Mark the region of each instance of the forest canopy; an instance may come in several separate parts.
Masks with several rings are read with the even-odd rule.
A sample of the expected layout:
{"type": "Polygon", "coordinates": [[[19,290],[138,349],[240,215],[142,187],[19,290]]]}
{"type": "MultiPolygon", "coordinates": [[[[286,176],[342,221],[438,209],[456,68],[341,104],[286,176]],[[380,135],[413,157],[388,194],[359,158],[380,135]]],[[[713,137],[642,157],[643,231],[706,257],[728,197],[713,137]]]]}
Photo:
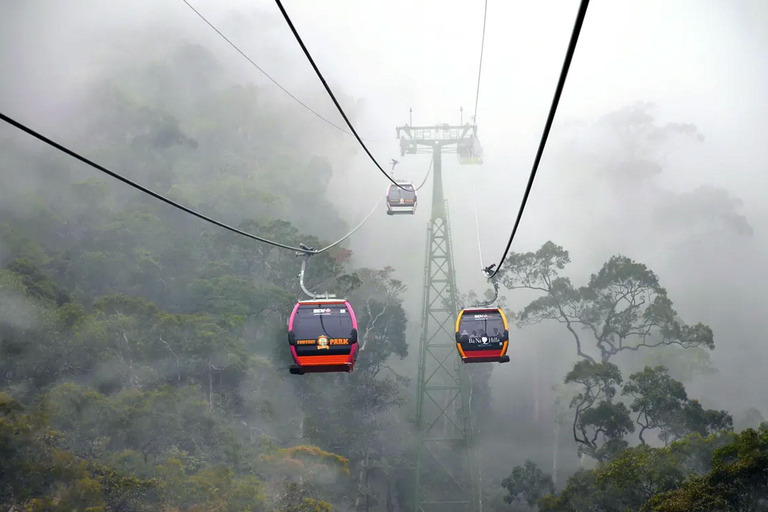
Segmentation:
{"type": "MultiPolygon", "coordinates": [[[[0,169],[14,184],[0,189],[0,509],[15,512],[225,512],[395,512],[412,510],[415,492],[417,382],[397,364],[418,356],[419,347],[408,331],[421,328],[419,310],[408,307],[407,293],[421,291],[392,266],[364,266],[347,243],[309,259],[307,287],[342,295],[355,305],[362,351],[354,372],[307,379],[290,376],[286,316],[302,293],[297,277],[301,261],[296,255],[210,226],[117,183],[17,133],[2,132],[0,169]]],[[[665,277],[631,255],[613,253],[579,280],[571,270],[571,252],[552,240],[533,251],[510,252],[499,275],[504,308],[516,292],[532,298],[517,311],[509,311],[511,338],[518,347],[541,336],[557,344],[557,360],[568,368],[556,376],[555,442],[536,462],[521,455],[531,442],[544,443],[535,384],[493,389],[490,365],[468,369],[470,400],[466,406],[477,444],[494,452],[478,461],[478,480],[486,512],[761,510],[768,502],[768,427],[757,407],[741,414],[716,407],[689,386],[694,376],[715,372],[709,354],[730,337],[697,318],[686,318],[665,277]],[[534,415],[498,409],[499,395],[534,403],[534,415]],[[557,452],[563,431],[568,442],[568,455],[557,452]]],[[[330,148],[348,151],[350,142],[336,133],[306,137],[308,128],[283,112],[275,91],[248,83],[233,84],[220,77],[221,64],[201,45],[185,44],[148,62],[120,64],[108,78],[95,79],[61,115],[79,120],[59,132],[64,143],[168,197],[242,229],[290,245],[325,246],[352,224],[328,187],[340,164],[329,156],[330,148]]],[[[660,157],[673,139],[703,144],[703,135],[690,123],[655,124],[645,104],[609,113],[597,124],[628,147],[642,140],[644,151],[588,165],[613,186],[625,179],[637,185],[661,173],[660,157]]],[[[755,228],[735,209],[741,202],[717,187],[703,187],[684,195],[651,190],[656,206],[651,220],[671,238],[708,222],[735,236],[752,237],[755,228]],[[679,208],[691,215],[665,222],[679,208]]],[[[536,363],[512,358],[518,373],[536,363]]],[[[463,302],[472,303],[478,294],[467,289],[463,302]]]]}

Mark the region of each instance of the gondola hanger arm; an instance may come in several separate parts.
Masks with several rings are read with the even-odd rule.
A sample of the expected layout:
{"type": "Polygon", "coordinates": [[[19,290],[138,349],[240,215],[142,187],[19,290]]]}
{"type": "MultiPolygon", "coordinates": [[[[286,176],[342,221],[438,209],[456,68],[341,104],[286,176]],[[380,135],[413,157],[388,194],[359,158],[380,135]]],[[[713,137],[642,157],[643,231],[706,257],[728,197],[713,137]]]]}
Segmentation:
{"type": "Polygon", "coordinates": [[[300,286],[303,292],[312,299],[317,299],[322,298],[326,299],[335,298],[335,295],[326,293],[322,294],[315,294],[308,290],[304,281],[307,262],[311,256],[318,253],[314,249],[303,244],[299,244],[300,248],[307,252],[296,252],[296,256],[301,257],[302,259],[301,267],[299,275],[300,286]]]}
{"type": "Polygon", "coordinates": [[[495,303],[498,298],[499,292],[499,284],[495,281],[491,281],[494,289],[494,296],[491,300],[487,301],[481,302],[476,303],[473,307],[488,307],[495,303]]]}
{"type": "Polygon", "coordinates": [[[498,298],[499,292],[499,286],[497,280],[493,276],[493,270],[496,264],[492,264],[488,266],[483,268],[482,267],[482,272],[491,283],[494,289],[494,296],[491,300],[487,301],[481,302],[476,303],[473,307],[488,307],[495,303],[498,298]]]}

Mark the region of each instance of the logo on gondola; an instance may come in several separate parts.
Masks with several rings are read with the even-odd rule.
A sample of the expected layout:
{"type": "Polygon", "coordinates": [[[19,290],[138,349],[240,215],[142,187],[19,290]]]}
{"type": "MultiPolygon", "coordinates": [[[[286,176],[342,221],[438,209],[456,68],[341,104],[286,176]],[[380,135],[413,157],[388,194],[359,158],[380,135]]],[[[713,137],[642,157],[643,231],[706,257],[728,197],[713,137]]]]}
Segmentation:
{"type": "Polygon", "coordinates": [[[490,316],[486,314],[475,314],[474,317],[475,318],[477,319],[482,318],[487,318],[490,316]]]}
{"type": "Polygon", "coordinates": [[[329,339],[328,337],[323,335],[318,338],[317,346],[318,350],[324,349],[328,349],[329,347],[329,339]]]}
{"type": "Polygon", "coordinates": [[[330,314],[332,310],[329,308],[321,308],[317,309],[313,309],[313,314],[330,314]]]}

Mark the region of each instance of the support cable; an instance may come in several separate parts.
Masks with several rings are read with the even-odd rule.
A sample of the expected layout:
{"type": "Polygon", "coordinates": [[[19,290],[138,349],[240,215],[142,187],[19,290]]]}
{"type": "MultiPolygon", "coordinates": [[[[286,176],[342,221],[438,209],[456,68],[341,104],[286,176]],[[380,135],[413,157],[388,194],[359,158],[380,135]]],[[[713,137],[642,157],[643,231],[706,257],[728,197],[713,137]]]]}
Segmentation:
{"type": "MultiPolygon", "coordinates": [[[[483,27],[482,32],[476,91],[476,96],[473,116],[472,121],[475,128],[475,137],[477,129],[477,115],[479,100],[482,67],[484,52],[484,46],[487,22],[487,14],[488,0],[485,0],[484,5],[483,27]]],[[[489,279],[494,276],[489,276],[493,266],[485,267],[483,265],[482,246],[481,242],[479,216],[478,211],[475,178],[474,173],[472,179],[474,203],[474,209],[479,256],[480,264],[480,268],[483,275],[489,279]]],[[[498,298],[498,284],[493,280],[493,284],[496,294],[498,298]]],[[[471,149],[472,157],[474,160],[474,143],[471,149]]]]}
{"type": "Polygon", "coordinates": [[[342,242],[348,238],[358,230],[370,219],[374,212],[378,209],[384,199],[382,197],[374,207],[362,221],[354,228],[348,233],[338,240],[327,246],[321,249],[314,252],[313,254],[319,254],[324,252],[334,247],[342,242]]]}
{"type": "Polygon", "coordinates": [[[483,58],[484,50],[484,43],[486,30],[487,12],[488,0],[485,0],[484,10],[483,27],[481,40],[481,44],[479,64],[477,83],[476,92],[476,96],[473,119],[472,118],[473,126],[477,126],[477,121],[476,117],[478,108],[481,75],[483,58]]]}
{"type": "MultiPolygon", "coordinates": [[[[305,275],[307,262],[311,254],[304,252],[302,253],[297,253],[297,255],[302,257],[301,267],[299,277],[300,286],[303,292],[308,296],[313,299],[323,298],[328,299],[337,297],[335,295],[326,293],[322,294],[316,294],[310,291],[306,288],[305,281],[305,275]]],[[[310,249],[303,246],[302,248],[310,249]]]]}
{"type": "Polygon", "coordinates": [[[424,179],[422,182],[415,190],[416,191],[420,190],[425,184],[432,170],[434,157],[433,156],[430,160],[430,164],[429,165],[427,174],[426,174],[424,179]]]}
{"type": "Polygon", "coordinates": [[[497,300],[499,293],[499,285],[496,279],[495,279],[490,275],[495,264],[485,267],[483,265],[483,260],[479,218],[477,205],[476,182],[474,174],[473,174],[472,179],[474,203],[474,209],[476,228],[478,249],[479,255],[481,273],[489,280],[494,290],[494,295],[492,299],[485,301],[476,302],[473,307],[489,307],[497,300]]]}
{"type": "Polygon", "coordinates": [[[474,205],[474,214],[475,218],[477,239],[479,255],[480,267],[482,271],[484,269],[483,264],[482,248],[481,244],[480,229],[479,218],[478,214],[477,201],[476,187],[475,182],[475,177],[473,173],[472,180],[473,189],[474,205]]]}
{"type": "Polygon", "coordinates": [[[282,4],[281,0],[275,0],[277,5],[293,34],[318,77],[343,118],[359,143],[366,153],[382,174],[386,176],[388,180],[401,189],[405,190],[404,187],[400,186],[383,168],[373,156],[357,132],[345,113],[315,62],[282,4]]]}
{"type": "Polygon", "coordinates": [[[210,27],[252,65],[274,84],[286,94],[300,105],[320,119],[338,130],[349,135],[353,134],[329,120],[314,110],[295,96],[279,83],[263,69],[258,65],[236,45],[229,39],[186,0],[182,0],[188,7],[210,27]]]}
{"type": "Polygon", "coordinates": [[[285,244],[243,231],[191,209],[143,186],[81,155],[54,141],[0,112],[0,119],[39,140],[101,172],[186,213],[239,235],[276,247],[309,255],[320,254],[334,247],[348,238],[364,225],[381,203],[381,199],[366,217],[351,231],[335,242],[319,250],[310,249],[305,246],[296,247],[285,244]]]}
{"type": "Polygon", "coordinates": [[[477,307],[479,308],[488,307],[494,304],[498,298],[499,292],[499,285],[497,281],[493,280],[492,284],[494,291],[494,295],[491,299],[484,301],[479,301],[475,302],[472,307],[477,307]]]}
{"type": "Polygon", "coordinates": [[[500,270],[508,254],[517,231],[529,196],[556,112],[572,59],[574,54],[589,2],[589,0],[581,0],[578,12],[558,83],[536,156],[533,165],[532,169],[513,229],[503,255],[495,269],[488,277],[493,278],[500,270]]]}

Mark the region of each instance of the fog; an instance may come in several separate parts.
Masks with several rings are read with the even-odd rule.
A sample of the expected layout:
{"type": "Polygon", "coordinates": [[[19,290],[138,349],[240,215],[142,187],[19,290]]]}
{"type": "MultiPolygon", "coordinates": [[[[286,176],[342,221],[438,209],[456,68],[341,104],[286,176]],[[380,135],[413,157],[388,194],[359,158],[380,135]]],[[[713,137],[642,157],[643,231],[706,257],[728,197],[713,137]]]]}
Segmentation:
{"type": "MultiPolygon", "coordinates": [[[[766,314],[768,233],[768,4],[760,0],[721,1],[703,0],[591,2],[544,156],[512,252],[534,251],[550,240],[568,249],[572,261],[562,273],[580,287],[613,255],[621,254],[646,265],[657,274],[683,321],[711,325],[716,343],[707,363],[715,370],[676,376],[706,408],[725,409],[737,418],[751,406],[768,415],[766,362],[761,333],[766,314]]],[[[293,102],[179,0],[165,2],[0,0],[0,111],[89,156],[92,122],[100,113],[88,110],[95,83],[131,84],[141,91],[146,77],[129,75],[129,70],[165,61],[182,45],[200,45],[216,60],[214,76],[195,68],[195,58],[177,64],[189,83],[168,83],[168,89],[144,93],[182,104],[185,88],[211,82],[219,90],[255,84],[281,127],[261,126],[262,142],[305,162],[318,155],[329,162],[327,189],[319,191],[337,211],[323,217],[321,206],[281,210],[302,231],[333,242],[358,224],[384,196],[388,182],[353,139],[293,102]]],[[[470,122],[474,106],[484,2],[390,0],[383,2],[289,0],[285,6],[314,59],[376,159],[387,170],[396,158],[395,177],[422,183],[431,155],[399,155],[396,126],[470,122]]],[[[461,166],[453,154],[443,154],[443,182],[449,207],[457,284],[461,293],[490,290],[480,266],[499,262],[513,226],[557,82],[578,5],[575,0],[489,3],[477,122],[484,153],[483,166],[461,166]]],[[[567,421],[559,432],[555,425],[555,390],[578,359],[568,332],[555,322],[510,329],[510,363],[493,367],[490,379],[492,417],[479,442],[488,478],[499,480],[529,457],[552,473],[553,443],[561,453],[557,485],[580,465],[567,421]]],[[[272,1],[195,1],[190,3],[266,72],[323,117],[342,127],[344,123],[272,1]]],[[[388,361],[393,369],[415,380],[418,362],[425,238],[433,186],[431,177],[419,192],[419,207],[415,216],[387,217],[383,208],[346,242],[356,267],[392,268],[408,288],[404,295],[408,358],[388,361]]],[[[0,199],[19,213],[23,207],[15,194],[32,190],[55,196],[57,184],[70,178],[3,172],[0,199]]],[[[7,171],[26,151],[48,162],[48,150],[3,125],[0,139],[20,148],[19,153],[0,155],[7,171]]],[[[642,352],[619,355],[614,362],[627,373],[640,370],[652,357],[642,352]]],[[[501,289],[510,311],[519,312],[538,294],[501,289]]],[[[279,199],[297,192],[277,178],[260,184],[261,190],[279,199]]],[[[98,161],[140,181],[127,153],[116,161],[98,161]]],[[[68,161],[63,167],[77,183],[93,177],[96,172],[68,161]]],[[[15,321],[26,324],[36,318],[12,297],[0,297],[21,314],[15,321]]],[[[176,148],[172,158],[183,166],[195,160],[193,148],[176,148]]],[[[119,184],[108,185],[117,197],[131,196],[119,184]]],[[[414,403],[408,403],[397,416],[411,419],[414,403]]],[[[260,216],[274,213],[268,205],[253,206],[260,216]]],[[[228,212],[228,222],[241,222],[240,212],[228,212]]],[[[388,440],[382,450],[405,449],[388,440]]],[[[181,125],[194,122],[177,109],[181,125]]],[[[184,224],[194,232],[197,220],[184,224]]]]}

